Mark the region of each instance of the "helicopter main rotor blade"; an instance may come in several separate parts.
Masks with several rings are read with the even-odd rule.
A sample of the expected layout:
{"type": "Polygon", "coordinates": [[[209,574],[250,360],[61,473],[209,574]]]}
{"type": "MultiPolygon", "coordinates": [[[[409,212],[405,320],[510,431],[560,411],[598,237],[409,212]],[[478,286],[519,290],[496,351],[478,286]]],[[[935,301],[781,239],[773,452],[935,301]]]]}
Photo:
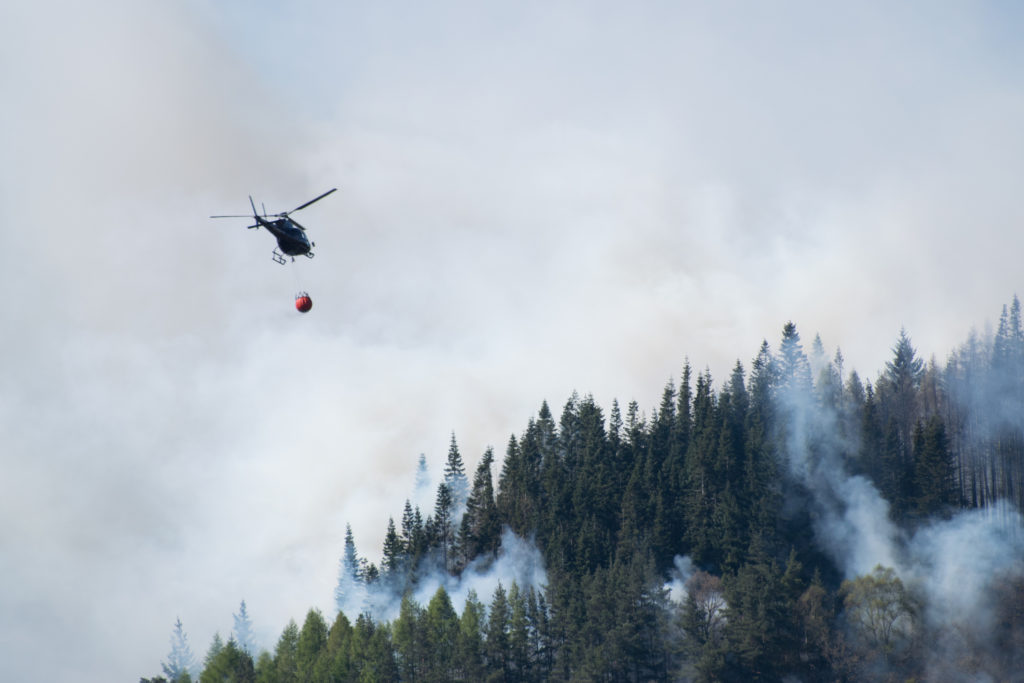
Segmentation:
{"type": "Polygon", "coordinates": [[[288,212],[279,215],[283,216],[287,216],[291,213],[295,212],[307,207],[312,204],[324,198],[337,190],[337,188],[332,188],[332,189],[311,200],[288,212]]]}
{"type": "Polygon", "coordinates": [[[252,218],[252,215],[215,215],[209,217],[211,218],[252,218]]]}

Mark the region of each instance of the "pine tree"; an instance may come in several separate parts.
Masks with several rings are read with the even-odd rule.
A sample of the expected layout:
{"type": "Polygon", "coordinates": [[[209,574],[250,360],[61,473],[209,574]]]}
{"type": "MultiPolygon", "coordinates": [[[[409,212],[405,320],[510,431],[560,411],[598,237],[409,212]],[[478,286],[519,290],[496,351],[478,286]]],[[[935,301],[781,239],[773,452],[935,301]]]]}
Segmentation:
{"type": "Polygon", "coordinates": [[[422,497],[429,494],[430,486],[430,478],[425,454],[421,453],[418,457],[414,483],[414,497],[418,502],[422,502],[422,497]]]}
{"type": "Polygon", "coordinates": [[[510,663],[511,657],[509,635],[511,612],[507,599],[507,593],[500,583],[494,593],[488,614],[486,637],[484,649],[488,680],[507,681],[510,673],[510,663]]]}
{"type": "Polygon", "coordinates": [[[300,632],[298,627],[294,620],[290,620],[279,639],[274,651],[274,680],[278,683],[294,683],[298,681],[298,644],[300,632]]]}
{"type": "Polygon", "coordinates": [[[208,660],[200,677],[200,683],[221,683],[226,680],[235,683],[256,683],[256,675],[252,657],[238,646],[232,637],[226,644],[222,644],[208,660]]]}
{"type": "Polygon", "coordinates": [[[179,617],[175,623],[171,638],[171,649],[166,662],[161,664],[163,672],[171,683],[180,683],[184,680],[191,680],[191,672],[196,666],[195,658],[189,645],[187,635],[184,630],[179,617]]]}
{"type": "Polygon", "coordinates": [[[530,638],[526,596],[520,589],[517,583],[513,581],[508,592],[509,618],[508,632],[509,652],[509,666],[513,680],[531,680],[532,676],[529,645],[530,638]]]}
{"type": "Polygon", "coordinates": [[[343,555],[339,562],[338,578],[334,594],[336,607],[340,611],[352,610],[361,611],[366,598],[366,592],[363,574],[363,564],[357,553],[354,538],[350,524],[346,524],[346,530],[343,555]]]}
{"type": "Polygon", "coordinates": [[[444,482],[447,486],[452,500],[452,516],[454,524],[459,525],[469,493],[469,486],[463,462],[457,445],[456,438],[453,431],[451,439],[444,474],[444,482]]]}
{"type": "Polygon", "coordinates": [[[393,590],[403,588],[405,584],[407,567],[407,550],[402,538],[397,533],[393,517],[389,517],[383,545],[382,570],[382,576],[385,590],[393,590]]]}
{"type": "Polygon", "coordinates": [[[885,372],[877,388],[888,431],[886,452],[889,459],[885,466],[889,469],[888,479],[890,483],[888,494],[897,512],[907,510],[912,492],[912,439],[913,429],[918,417],[918,392],[924,369],[923,359],[918,358],[905,329],[901,328],[899,338],[893,349],[893,359],[887,362],[885,372]]]}
{"type": "MultiPolygon", "coordinates": [[[[498,481],[498,491],[495,500],[499,516],[518,536],[526,536],[537,529],[537,508],[540,502],[541,478],[540,459],[527,458],[514,435],[509,437],[508,445],[505,450],[505,458],[498,481]]],[[[524,441],[534,428],[534,422],[531,418],[523,436],[524,441]]],[[[537,456],[536,450],[530,449],[529,456],[537,456]]]]}
{"type": "Polygon", "coordinates": [[[486,625],[486,609],[474,590],[470,589],[468,593],[462,615],[460,617],[454,657],[456,680],[473,681],[483,681],[485,676],[484,661],[484,629],[486,625]]]}
{"type": "Polygon", "coordinates": [[[321,658],[326,650],[328,635],[327,625],[321,613],[315,609],[309,609],[296,643],[296,668],[299,681],[312,681],[321,658]]]}
{"type": "Polygon", "coordinates": [[[491,472],[494,456],[492,448],[488,448],[482,457],[474,476],[473,486],[466,504],[466,509],[461,525],[458,544],[461,554],[461,567],[480,555],[496,552],[500,544],[501,523],[495,500],[491,472]]]}
{"type": "Polygon", "coordinates": [[[952,507],[958,502],[956,493],[953,463],[944,422],[938,415],[933,415],[925,425],[919,422],[915,430],[914,439],[915,461],[914,465],[915,507],[917,512],[924,515],[930,515],[952,507]]]}
{"type": "Polygon", "coordinates": [[[686,456],[686,489],[685,493],[686,543],[689,553],[697,564],[703,566],[713,566],[721,560],[713,523],[717,498],[720,492],[717,470],[717,451],[720,438],[716,399],[713,392],[710,371],[706,370],[697,379],[694,403],[693,435],[686,456]]]}
{"type": "Polygon", "coordinates": [[[203,666],[205,670],[216,658],[224,648],[225,644],[219,632],[215,632],[210,645],[204,658],[203,666]]]}
{"type": "Polygon", "coordinates": [[[423,631],[423,618],[421,609],[407,592],[402,599],[398,618],[392,623],[393,644],[397,658],[397,664],[402,680],[416,681],[422,679],[428,658],[427,645],[423,631]]]}
{"type": "Polygon", "coordinates": [[[812,384],[810,364],[800,342],[800,336],[794,323],[790,321],[784,325],[782,339],[779,349],[778,366],[778,376],[779,386],[784,395],[794,398],[799,398],[809,395],[812,384]]]}
{"type": "Polygon", "coordinates": [[[455,538],[453,516],[453,501],[450,490],[447,484],[442,482],[438,487],[433,520],[433,545],[439,553],[442,569],[449,574],[452,570],[453,552],[455,538]]]}
{"type": "Polygon", "coordinates": [[[238,614],[233,614],[234,624],[233,635],[239,648],[251,656],[257,655],[257,649],[252,628],[252,623],[249,617],[245,601],[242,599],[238,614]]]}
{"type": "Polygon", "coordinates": [[[439,587],[430,601],[423,615],[423,631],[427,657],[423,680],[440,682],[454,680],[454,667],[459,628],[459,621],[447,593],[443,587],[439,587]]]}
{"type": "Polygon", "coordinates": [[[329,630],[324,660],[326,665],[326,672],[318,678],[322,680],[339,681],[346,681],[354,678],[351,649],[353,629],[349,620],[343,612],[339,612],[329,630]]]}
{"type": "Polygon", "coordinates": [[[725,635],[734,658],[728,665],[723,678],[739,680],[775,680],[787,671],[790,657],[797,649],[796,602],[804,590],[798,579],[800,570],[795,554],[791,555],[785,571],[781,571],[775,560],[768,556],[758,539],[752,544],[750,561],[742,566],[734,577],[730,577],[725,583],[725,593],[727,602],[725,635]]]}
{"type": "Polygon", "coordinates": [[[352,659],[353,679],[361,682],[392,681],[399,681],[399,673],[389,629],[385,626],[378,627],[367,614],[361,614],[356,621],[352,636],[352,659]]]}

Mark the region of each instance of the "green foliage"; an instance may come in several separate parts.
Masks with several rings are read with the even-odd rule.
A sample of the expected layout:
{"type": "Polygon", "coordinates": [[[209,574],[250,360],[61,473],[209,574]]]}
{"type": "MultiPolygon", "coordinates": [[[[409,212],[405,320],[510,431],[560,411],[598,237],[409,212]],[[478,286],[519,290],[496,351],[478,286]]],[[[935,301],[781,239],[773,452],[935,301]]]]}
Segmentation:
{"type": "Polygon", "coordinates": [[[304,682],[313,681],[319,667],[321,658],[325,653],[328,637],[327,625],[320,611],[312,608],[307,614],[296,644],[296,671],[298,680],[304,682]]]}
{"type": "Polygon", "coordinates": [[[471,590],[468,596],[460,619],[456,641],[454,662],[455,666],[455,678],[459,680],[472,681],[479,681],[485,679],[484,646],[484,634],[486,622],[486,608],[479,600],[475,592],[471,590]]]}
{"type": "Polygon", "coordinates": [[[854,635],[867,648],[889,654],[908,641],[912,634],[916,618],[915,607],[902,582],[893,569],[878,565],[871,574],[843,582],[840,592],[845,610],[847,622],[851,625],[854,635]]]}
{"type": "MultiPolygon", "coordinates": [[[[215,654],[209,657],[199,679],[200,683],[256,683],[254,664],[251,656],[237,645],[232,637],[228,642],[217,648],[215,654]]],[[[211,648],[211,653],[215,652],[211,648]]]]}
{"type": "Polygon", "coordinates": [[[274,663],[273,680],[277,683],[293,683],[299,680],[298,675],[298,653],[299,629],[294,620],[290,620],[279,639],[274,652],[274,663]]]}
{"type": "Polygon", "coordinates": [[[910,670],[914,666],[910,660],[919,635],[920,624],[919,619],[920,607],[911,595],[893,569],[879,565],[869,574],[843,582],[839,594],[843,602],[845,619],[852,635],[852,646],[859,656],[861,671],[869,671],[881,668],[889,670],[910,670]]]}

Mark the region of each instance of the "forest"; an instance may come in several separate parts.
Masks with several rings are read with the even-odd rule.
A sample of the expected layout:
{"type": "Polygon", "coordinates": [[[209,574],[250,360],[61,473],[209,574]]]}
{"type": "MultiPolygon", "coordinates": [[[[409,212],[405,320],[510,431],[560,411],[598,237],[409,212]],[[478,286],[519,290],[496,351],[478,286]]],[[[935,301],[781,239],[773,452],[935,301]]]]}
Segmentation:
{"type": "Polygon", "coordinates": [[[520,434],[509,437],[500,464],[489,448],[470,478],[454,435],[432,510],[408,502],[388,523],[379,563],[359,557],[349,528],[339,568],[335,615],[313,610],[286,625],[272,650],[255,648],[244,601],[227,641],[217,634],[202,658],[193,653],[179,619],[160,675],[141,682],[444,681],[807,681],[1017,680],[1024,669],[1024,532],[1018,511],[1024,503],[1024,329],[1018,297],[1001,310],[995,330],[972,334],[942,362],[920,358],[907,331],[900,330],[885,366],[871,379],[846,370],[841,352],[827,353],[817,336],[806,347],[792,321],[784,325],[776,347],[764,341],[747,366],[738,360],[728,377],[718,379],[684,361],[680,374],[668,380],[658,405],[645,412],[634,402],[602,408],[591,396],[572,395],[557,414],[544,402],[520,434]],[[544,581],[508,580],[484,595],[471,589],[454,597],[461,579],[495,570],[508,556],[513,540],[532,548],[543,565],[544,581]]]}

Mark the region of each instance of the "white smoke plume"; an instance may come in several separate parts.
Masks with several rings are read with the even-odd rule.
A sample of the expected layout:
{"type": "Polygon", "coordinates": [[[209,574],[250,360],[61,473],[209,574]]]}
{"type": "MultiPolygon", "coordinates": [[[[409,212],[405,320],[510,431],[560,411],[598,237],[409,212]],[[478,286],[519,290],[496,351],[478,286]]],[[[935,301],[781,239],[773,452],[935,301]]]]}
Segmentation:
{"type": "MultiPolygon", "coordinates": [[[[454,576],[437,568],[418,576],[411,594],[412,600],[424,607],[440,587],[444,588],[457,612],[461,614],[471,590],[486,606],[499,585],[507,588],[514,583],[523,589],[531,587],[540,592],[547,586],[547,576],[542,554],[531,539],[523,539],[506,527],[503,531],[500,547],[494,556],[479,557],[469,564],[460,575],[454,576]]],[[[394,590],[386,586],[380,588],[361,586],[342,606],[347,618],[354,620],[362,613],[368,613],[376,622],[390,622],[398,617],[403,596],[400,590],[394,590]]]]}
{"type": "MultiPolygon", "coordinates": [[[[889,503],[866,477],[851,474],[844,464],[842,454],[854,452],[857,444],[840,437],[835,412],[815,401],[809,392],[784,391],[781,396],[787,419],[784,426],[787,431],[785,458],[789,476],[808,491],[813,512],[815,539],[847,580],[870,573],[875,566],[891,567],[923,604],[922,625],[932,633],[988,633],[993,621],[993,585],[1000,580],[1024,575],[1024,518],[1007,502],[991,509],[961,511],[949,519],[934,519],[912,530],[902,530],[889,518],[889,503]]],[[[945,638],[928,653],[928,661],[947,675],[958,666],[955,645],[963,640],[945,638]]]]}

